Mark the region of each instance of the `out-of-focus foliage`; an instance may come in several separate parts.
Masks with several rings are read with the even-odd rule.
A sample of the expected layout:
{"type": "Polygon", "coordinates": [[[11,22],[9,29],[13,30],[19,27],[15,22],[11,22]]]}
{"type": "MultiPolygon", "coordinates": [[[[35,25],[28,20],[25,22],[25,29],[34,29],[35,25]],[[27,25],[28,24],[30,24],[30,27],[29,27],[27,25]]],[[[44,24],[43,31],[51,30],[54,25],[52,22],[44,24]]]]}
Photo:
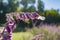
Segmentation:
{"type": "MultiPolygon", "coordinates": [[[[32,33],[34,37],[39,34],[43,34],[45,35],[38,40],[56,40],[58,38],[58,34],[56,33],[52,33],[49,31],[47,30],[49,29],[43,28],[40,29],[36,27],[31,28],[33,29],[29,29],[26,31],[32,33]]],[[[38,38],[37,36],[36,38],[38,38]]],[[[32,37],[32,39],[33,39],[33,38],[32,37]]]]}
{"type": "Polygon", "coordinates": [[[5,3],[4,0],[0,0],[0,23],[4,23],[6,18],[5,19],[5,14],[11,12],[16,12],[16,11],[19,6],[19,1],[15,0],[7,0],[5,3]]]}
{"type": "Polygon", "coordinates": [[[38,14],[40,11],[40,13],[44,11],[44,5],[43,1],[39,0],[38,1],[37,7],[38,9],[38,14]]]}
{"type": "MultiPolygon", "coordinates": [[[[13,33],[13,40],[33,40],[31,39],[35,38],[36,35],[41,34],[45,34],[43,36],[39,37],[40,39],[38,40],[60,40],[60,34],[50,32],[49,30],[45,28],[40,28],[34,27],[30,29],[29,30],[28,28],[26,32],[21,32],[13,33]]],[[[36,38],[38,38],[37,36],[36,38]]]]}
{"type": "Polygon", "coordinates": [[[16,12],[16,11],[19,6],[19,1],[15,0],[7,0],[8,2],[7,9],[8,11],[6,12],[16,12]]]}
{"type": "Polygon", "coordinates": [[[60,18],[60,15],[58,11],[53,9],[49,10],[45,10],[44,12],[44,16],[46,17],[46,20],[45,21],[49,23],[59,23],[60,21],[59,22],[60,18]]]}
{"type": "Polygon", "coordinates": [[[12,40],[31,40],[33,36],[31,33],[27,32],[20,32],[16,33],[13,33],[13,35],[12,40]]]}
{"type": "Polygon", "coordinates": [[[32,7],[29,7],[27,11],[30,12],[35,12],[36,10],[34,6],[30,6],[32,7]]]}
{"type": "Polygon", "coordinates": [[[4,22],[5,19],[6,7],[7,4],[5,4],[7,3],[3,4],[3,0],[0,0],[0,23],[4,23],[5,21],[4,22]],[[4,14],[3,15],[3,13],[4,13],[4,14]]]}
{"type": "Polygon", "coordinates": [[[41,0],[37,0],[37,4],[35,7],[36,1],[36,0],[21,0],[20,4],[22,4],[23,5],[22,10],[22,11],[26,12],[30,12],[37,11],[39,14],[39,12],[43,12],[44,8],[44,4],[41,0]],[[37,6],[37,10],[36,8],[37,6]]]}

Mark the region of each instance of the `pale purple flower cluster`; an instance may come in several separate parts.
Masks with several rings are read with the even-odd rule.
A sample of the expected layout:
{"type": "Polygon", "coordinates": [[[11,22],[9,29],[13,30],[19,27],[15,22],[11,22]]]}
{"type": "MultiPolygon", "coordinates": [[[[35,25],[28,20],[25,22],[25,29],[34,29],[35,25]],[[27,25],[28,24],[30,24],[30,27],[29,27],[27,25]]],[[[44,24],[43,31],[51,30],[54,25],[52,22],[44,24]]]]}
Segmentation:
{"type": "Polygon", "coordinates": [[[46,35],[42,34],[39,34],[35,36],[34,37],[32,40],[39,40],[41,38],[39,37],[44,37],[46,35]]]}

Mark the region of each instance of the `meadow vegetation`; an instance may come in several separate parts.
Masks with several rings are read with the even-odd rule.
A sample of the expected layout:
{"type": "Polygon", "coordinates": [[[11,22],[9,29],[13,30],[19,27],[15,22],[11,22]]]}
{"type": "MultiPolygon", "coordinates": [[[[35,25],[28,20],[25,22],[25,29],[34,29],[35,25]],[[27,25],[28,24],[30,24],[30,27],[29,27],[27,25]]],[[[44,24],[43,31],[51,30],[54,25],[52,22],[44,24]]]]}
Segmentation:
{"type": "MultiPolygon", "coordinates": [[[[59,40],[60,38],[60,34],[59,34],[56,32],[53,33],[49,31],[49,30],[45,28],[41,28],[33,27],[34,28],[29,28],[24,32],[17,32],[15,33],[14,31],[13,36],[13,40],[33,40],[36,35],[40,34],[44,34],[44,35],[40,37],[39,40],[59,40]]],[[[39,37],[35,37],[37,38],[39,37]]],[[[36,39],[35,38],[35,40],[36,40],[36,39]]],[[[38,39],[37,39],[37,40],[38,40],[38,39]]]]}

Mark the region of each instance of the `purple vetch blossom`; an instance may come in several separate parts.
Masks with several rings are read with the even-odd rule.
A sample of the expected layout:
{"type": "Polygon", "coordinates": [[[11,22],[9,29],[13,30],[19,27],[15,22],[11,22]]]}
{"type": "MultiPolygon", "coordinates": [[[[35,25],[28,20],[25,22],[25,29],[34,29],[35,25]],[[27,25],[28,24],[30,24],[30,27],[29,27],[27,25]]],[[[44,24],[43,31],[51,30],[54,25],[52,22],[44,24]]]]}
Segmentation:
{"type": "Polygon", "coordinates": [[[23,20],[23,22],[26,18],[24,14],[20,14],[20,20],[23,20]]]}
{"type": "Polygon", "coordinates": [[[27,14],[26,12],[26,15],[25,15],[27,19],[30,19],[31,15],[30,13],[27,14]]]}
{"type": "Polygon", "coordinates": [[[3,36],[3,40],[11,39],[9,40],[11,40],[12,35],[12,31],[16,28],[16,23],[14,22],[11,23],[13,24],[6,23],[5,26],[6,31],[7,29],[8,34],[6,34],[8,36],[5,36],[5,34],[3,36]]]}
{"type": "Polygon", "coordinates": [[[7,22],[5,24],[5,28],[7,31],[9,35],[8,34],[6,38],[4,33],[3,37],[4,36],[3,40],[7,40],[10,39],[11,40],[12,35],[12,31],[16,28],[16,24],[13,18],[14,17],[9,16],[5,19],[8,19],[6,20],[7,22]]]}

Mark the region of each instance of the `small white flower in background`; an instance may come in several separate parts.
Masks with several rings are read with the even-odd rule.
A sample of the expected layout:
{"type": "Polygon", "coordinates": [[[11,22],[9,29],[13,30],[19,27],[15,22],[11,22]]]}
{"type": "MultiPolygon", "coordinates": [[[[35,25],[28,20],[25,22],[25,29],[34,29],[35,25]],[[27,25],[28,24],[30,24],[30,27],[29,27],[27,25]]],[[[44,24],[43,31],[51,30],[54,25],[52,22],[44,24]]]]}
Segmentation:
{"type": "Polygon", "coordinates": [[[6,29],[3,31],[8,31],[6,29]]]}
{"type": "Polygon", "coordinates": [[[45,20],[45,17],[41,16],[39,16],[38,19],[45,20]]]}

